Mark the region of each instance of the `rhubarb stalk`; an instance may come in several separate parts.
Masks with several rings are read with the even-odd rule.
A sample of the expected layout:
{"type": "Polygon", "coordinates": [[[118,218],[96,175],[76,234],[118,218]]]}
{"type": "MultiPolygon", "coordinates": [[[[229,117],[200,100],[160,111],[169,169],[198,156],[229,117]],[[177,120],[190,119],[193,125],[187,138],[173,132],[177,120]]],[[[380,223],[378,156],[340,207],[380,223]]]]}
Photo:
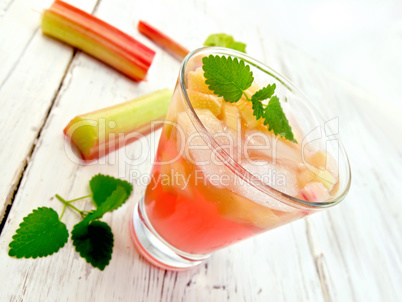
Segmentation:
{"type": "Polygon", "coordinates": [[[43,32],[47,35],[54,37],[87,53],[108,64],[135,81],[140,81],[144,79],[152,62],[155,52],[133,38],[107,23],[62,1],[56,0],[49,9],[45,10],[43,14],[41,26],[43,32]]]}
{"type": "Polygon", "coordinates": [[[167,113],[172,93],[171,89],[163,89],[126,102],[89,113],[77,116],[65,127],[64,133],[71,142],[78,150],[84,160],[87,161],[99,158],[137,139],[151,131],[152,121],[160,121],[160,123],[154,123],[154,130],[163,125],[162,122],[167,113]]]}
{"type": "Polygon", "coordinates": [[[150,25],[143,21],[139,21],[138,25],[138,29],[140,33],[141,33],[157,44],[159,46],[163,48],[178,59],[182,60],[189,52],[187,49],[169,37],[150,25]]]}

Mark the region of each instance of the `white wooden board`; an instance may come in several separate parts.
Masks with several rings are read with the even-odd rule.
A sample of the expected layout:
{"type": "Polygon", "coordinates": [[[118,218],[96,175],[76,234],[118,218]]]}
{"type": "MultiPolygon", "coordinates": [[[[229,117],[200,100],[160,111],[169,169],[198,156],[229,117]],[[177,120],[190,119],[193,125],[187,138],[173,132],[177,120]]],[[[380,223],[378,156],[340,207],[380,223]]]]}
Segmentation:
{"type": "MultiPolygon", "coordinates": [[[[256,27],[257,22],[246,24],[222,17],[212,3],[204,1],[137,1],[111,0],[70,2],[88,11],[94,10],[97,16],[123,30],[158,51],[146,81],[135,83],[80,51],[74,55],[69,47],[43,36],[37,28],[35,18],[25,5],[25,1],[15,0],[6,5],[1,1],[0,28],[1,51],[0,90],[0,143],[2,147],[0,158],[2,169],[0,191],[0,214],[4,213],[7,202],[13,203],[0,238],[0,272],[1,296],[4,301],[301,301],[400,301],[402,278],[401,199],[397,191],[402,176],[399,114],[391,109],[382,108],[368,96],[333,76],[290,46],[274,40],[271,35],[256,27]],[[248,44],[248,53],[270,65],[291,79],[315,100],[329,118],[340,117],[340,135],[350,156],[353,178],[350,194],[342,204],[330,210],[293,223],[215,253],[201,266],[185,272],[169,272],[152,267],[140,256],[131,243],[128,224],[134,207],[146,188],[134,175],[149,173],[159,132],[127,146],[92,165],[84,165],[71,154],[62,134],[62,129],[76,115],[114,104],[166,87],[174,88],[180,64],[138,33],[135,26],[140,18],[158,27],[190,49],[198,47],[210,33],[227,32],[248,44]],[[75,252],[70,240],[58,254],[38,260],[12,258],[8,256],[8,245],[23,217],[39,206],[50,206],[61,212],[62,206],[53,196],[57,193],[69,200],[89,193],[88,180],[99,172],[134,182],[134,193],[125,206],[103,218],[110,224],[115,235],[114,253],[110,265],[102,272],[91,267],[75,252]]],[[[69,210],[62,219],[70,230],[79,218],[69,210]]],[[[89,201],[76,202],[78,207],[90,207],[89,201]]],[[[36,6],[50,2],[37,0],[36,6]]]]}

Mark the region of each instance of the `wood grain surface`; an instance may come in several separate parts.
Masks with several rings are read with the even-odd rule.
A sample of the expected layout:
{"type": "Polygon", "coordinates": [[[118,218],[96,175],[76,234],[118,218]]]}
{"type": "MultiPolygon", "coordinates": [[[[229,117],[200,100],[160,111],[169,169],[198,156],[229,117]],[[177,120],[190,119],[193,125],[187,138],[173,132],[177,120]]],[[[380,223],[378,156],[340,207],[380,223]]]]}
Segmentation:
{"type": "MultiPolygon", "coordinates": [[[[290,45],[273,39],[271,34],[263,31],[254,23],[247,24],[220,17],[218,4],[207,1],[142,1],[108,0],[68,1],[108,22],[136,38],[158,52],[145,82],[135,83],[91,57],[43,35],[40,30],[40,10],[50,5],[51,1],[0,0],[0,143],[1,149],[0,216],[3,220],[0,242],[0,267],[1,301],[290,301],[400,301],[402,296],[402,201],[398,190],[402,176],[401,113],[384,105],[382,101],[340,80],[290,45]],[[146,188],[143,176],[149,175],[160,132],[154,133],[87,166],[79,161],[63,138],[62,129],[76,115],[122,102],[162,88],[174,88],[180,63],[137,32],[136,25],[139,19],[147,21],[190,49],[199,48],[210,33],[226,32],[247,43],[247,53],[268,64],[287,77],[305,92],[329,120],[339,119],[339,134],[348,153],[352,169],[352,187],[346,199],[336,207],[245,241],[215,253],[203,265],[184,272],[170,272],[150,266],[134,248],[130,238],[129,223],[133,209],[146,188]],[[39,206],[51,206],[60,213],[63,206],[53,197],[57,193],[69,200],[89,193],[88,180],[99,172],[128,180],[134,184],[134,193],[123,207],[103,218],[110,224],[115,235],[114,253],[110,264],[103,272],[93,268],[75,252],[70,240],[57,254],[41,259],[16,259],[8,256],[8,245],[23,217],[39,206]]],[[[70,230],[80,217],[69,211],[62,219],[70,230]]],[[[91,202],[83,200],[76,204],[88,209],[91,202]]]]}

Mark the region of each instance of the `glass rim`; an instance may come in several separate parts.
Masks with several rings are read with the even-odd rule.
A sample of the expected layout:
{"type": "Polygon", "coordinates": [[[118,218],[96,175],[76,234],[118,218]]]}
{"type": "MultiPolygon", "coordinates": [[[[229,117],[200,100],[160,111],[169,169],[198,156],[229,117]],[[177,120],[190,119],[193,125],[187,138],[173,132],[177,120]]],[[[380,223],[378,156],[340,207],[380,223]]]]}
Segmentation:
{"type": "Polygon", "coordinates": [[[220,145],[208,131],[199,118],[189,99],[185,84],[185,74],[187,65],[190,60],[197,55],[204,53],[208,54],[232,56],[241,59],[247,63],[276,79],[294,94],[298,95],[309,102],[308,106],[312,106],[316,112],[320,115],[319,117],[324,120],[321,113],[301,91],[289,80],[274,70],[263,63],[250,57],[246,54],[232,49],[220,47],[203,47],[191,51],[183,60],[180,67],[178,83],[182,94],[184,96],[185,102],[190,111],[185,110],[198,133],[205,134],[201,136],[209,148],[214,151],[221,150],[214,153],[222,163],[232,172],[254,188],[287,205],[293,207],[305,209],[318,209],[331,207],[341,202],[346,196],[349,191],[351,184],[351,171],[348,157],[341,141],[338,135],[334,135],[337,139],[339,143],[339,149],[344,157],[347,170],[347,183],[343,191],[337,194],[335,198],[329,200],[324,202],[310,202],[287,194],[265,183],[253,174],[247,170],[232,157],[226,151],[219,147],[220,145]],[[206,135],[209,141],[204,140],[206,135]],[[253,178],[253,182],[249,180],[253,178]]]}

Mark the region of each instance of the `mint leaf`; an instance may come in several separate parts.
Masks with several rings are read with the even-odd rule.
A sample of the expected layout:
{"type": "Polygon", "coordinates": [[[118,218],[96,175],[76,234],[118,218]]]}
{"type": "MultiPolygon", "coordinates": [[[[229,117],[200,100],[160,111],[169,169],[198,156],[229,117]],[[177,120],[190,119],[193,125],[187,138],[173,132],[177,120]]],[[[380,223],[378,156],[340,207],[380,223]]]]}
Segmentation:
{"type": "Polygon", "coordinates": [[[204,43],[204,46],[214,46],[230,48],[236,50],[240,51],[245,53],[246,44],[245,44],[241,42],[236,42],[232,36],[222,33],[218,33],[220,34],[212,34],[208,37],[204,43]]]}
{"type": "Polygon", "coordinates": [[[207,80],[205,82],[214,93],[218,96],[223,96],[226,101],[231,103],[236,102],[241,98],[245,90],[249,88],[254,80],[253,74],[250,70],[250,66],[245,64],[243,60],[239,60],[236,58],[232,59],[231,57],[220,56],[216,55],[216,56],[211,55],[202,59],[203,65],[204,75],[207,80]]]}
{"type": "Polygon", "coordinates": [[[105,222],[97,221],[92,221],[88,224],[85,220],[75,226],[72,232],[72,238],[76,251],[89,263],[94,267],[103,270],[110,262],[113,250],[113,243],[114,241],[113,234],[110,227],[105,222]]]}
{"type": "Polygon", "coordinates": [[[113,246],[113,234],[110,228],[106,223],[98,221],[106,212],[116,209],[126,201],[128,196],[124,187],[118,185],[115,191],[112,192],[103,203],[101,203],[95,211],[91,211],[84,219],[84,220],[74,226],[72,233],[73,244],[76,248],[76,251],[91,264],[101,270],[108,264],[111,258],[113,246]],[[105,240],[102,244],[102,241],[103,236],[105,240]]]}
{"type": "Polygon", "coordinates": [[[253,97],[251,98],[253,113],[253,115],[257,117],[256,118],[257,120],[264,116],[264,110],[263,105],[259,100],[253,97]]]}
{"type": "Polygon", "coordinates": [[[60,221],[57,212],[50,208],[44,207],[40,207],[24,218],[18,229],[13,237],[13,241],[9,245],[10,248],[9,253],[10,256],[15,256],[18,258],[34,258],[47,256],[57,252],[60,248],[64,246],[68,239],[69,235],[65,224],[60,221]]]}
{"type": "Polygon", "coordinates": [[[84,221],[88,221],[88,222],[92,220],[99,219],[107,212],[112,211],[118,208],[128,199],[128,195],[125,188],[119,185],[118,185],[116,189],[107,197],[105,201],[101,203],[95,211],[90,212],[84,220],[84,221]]]}
{"type": "Polygon", "coordinates": [[[264,117],[264,125],[269,125],[269,130],[274,132],[275,135],[279,135],[295,143],[294,135],[287,119],[283,111],[278,98],[273,95],[276,88],[276,84],[268,85],[255,93],[250,99],[245,92],[252,84],[254,80],[253,74],[249,65],[246,65],[244,61],[236,58],[232,59],[231,57],[208,55],[210,56],[202,58],[204,74],[206,79],[205,83],[208,85],[209,89],[213,91],[216,96],[223,97],[225,101],[232,103],[237,102],[244,95],[246,99],[252,103],[253,113],[257,120],[264,117]],[[271,99],[266,107],[261,101],[271,99]]]}
{"type": "Polygon", "coordinates": [[[263,88],[257,91],[257,92],[251,97],[256,100],[261,101],[271,98],[275,91],[276,87],[275,82],[274,84],[270,84],[263,88]]]}
{"type": "Polygon", "coordinates": [[[294,137],[292,130],[280,104],[278,96],[272,96],[264,112],[264,125],[268,125],[268,129],[273,131],[275,135],[279,135],[283,137],[292,142],[297,143],[294,137]]]}
{"type": "Polygon", "coordinates": [[[264,111],[263,104],[260,102],[262,101],[270,98],[274,94],[276,87],[275,83],[271,85],[268,85],[265,87],[259,90],[252,96],[251,101],[252,103],[252,107],[254,111],[253,113],[256,118],[259,119],[264,116],[264,111]]]}
{"type": "MultiPolygon", "coordinates": [[[[126,199],[129,197],[133,189],[132,185],[126,181],[109,176],[98,174],[93,177],[90,181],[90,188],[93,194],[93,199],[95,203],[98,207],[107,200],[110,195],[115,191],[118,186],[120,186],[124,188],[126,192],[126,199]]],[[[121,203],[116,207],[116,208],[123,204],[125,200],[121,203]]]]}

